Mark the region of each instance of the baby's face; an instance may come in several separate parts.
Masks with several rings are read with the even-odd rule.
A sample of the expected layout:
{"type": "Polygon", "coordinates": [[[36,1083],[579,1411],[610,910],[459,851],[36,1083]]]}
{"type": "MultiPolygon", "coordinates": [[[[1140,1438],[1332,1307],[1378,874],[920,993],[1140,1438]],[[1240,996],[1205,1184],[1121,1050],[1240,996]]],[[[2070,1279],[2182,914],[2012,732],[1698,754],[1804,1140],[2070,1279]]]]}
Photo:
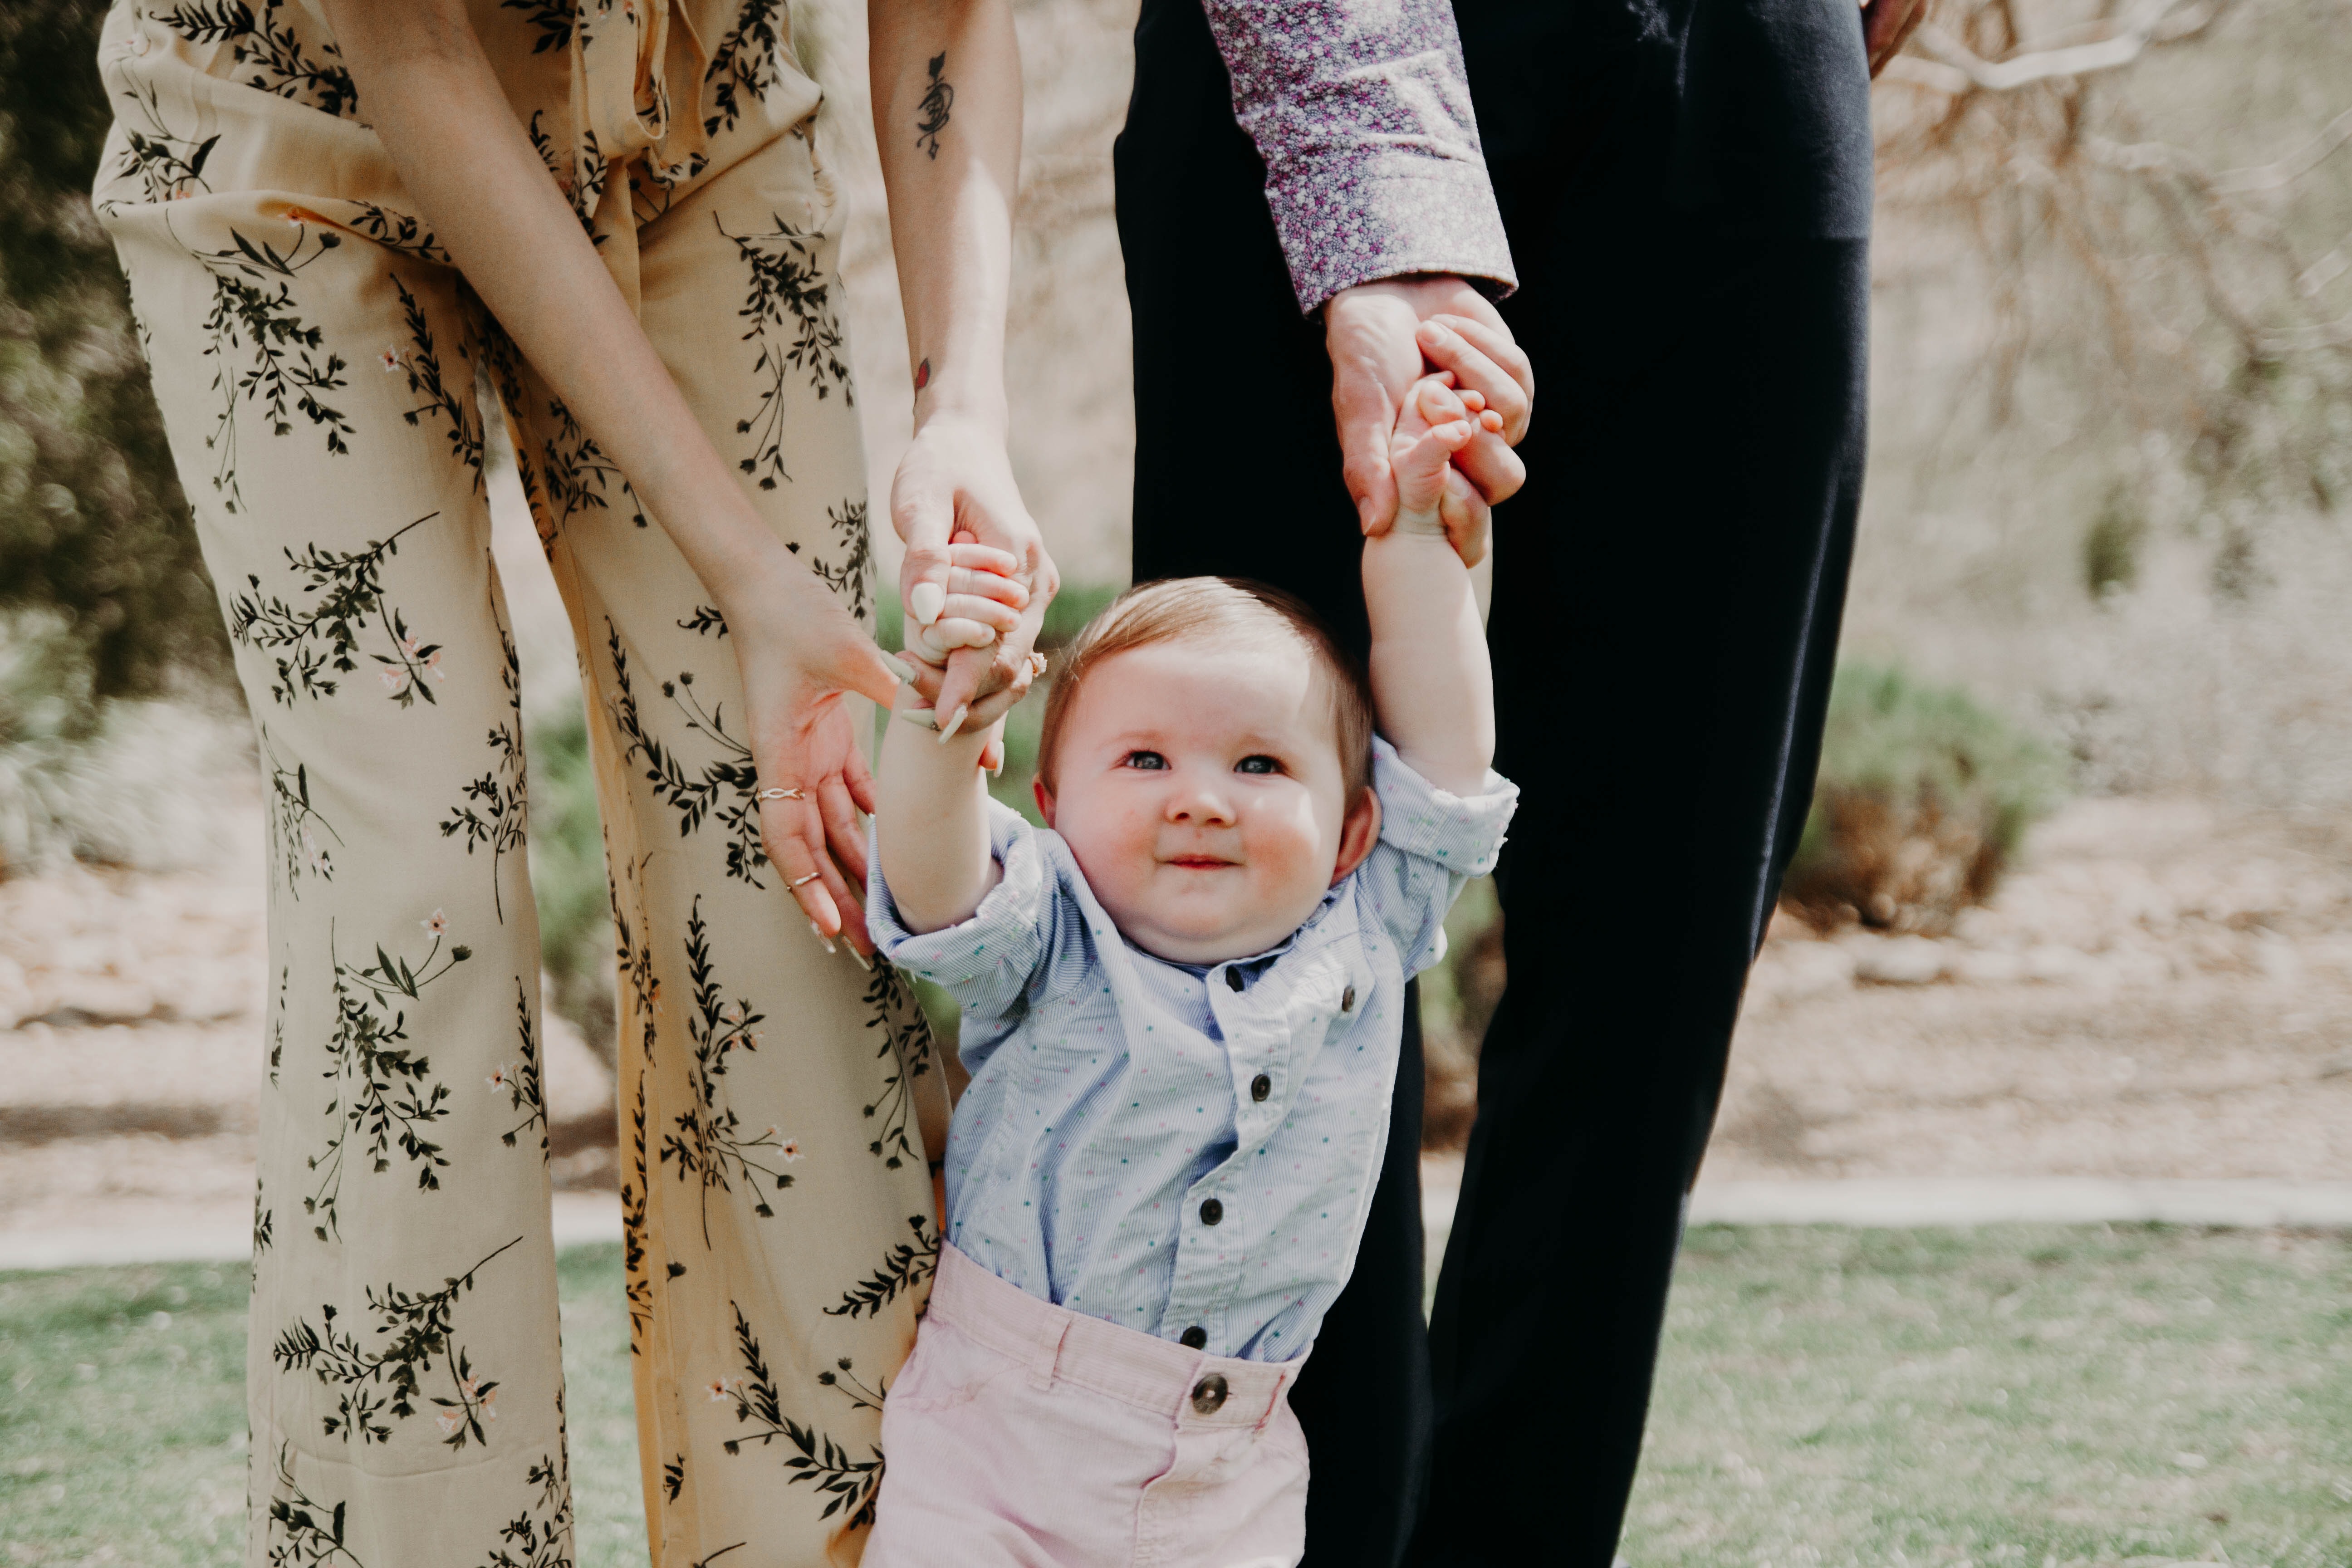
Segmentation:
{"type": "Polygon", "coordinates": [[[1168,961],[1206,964],[1260,952],[1280,943],[1311,914],[1330,885],[1361,860],[1377,834],[1378,808],[1368,790],[1350,807],[1338,753],[1328,679],[1302,645],[1270,636],[1228,648],[1193,642],[1151,645],[1116,655],[1091,669],[1060,732],[1055,790],[1037,789],[1047,821],[1066,838],[1097,897],[1129,942],[1168,961]]]}

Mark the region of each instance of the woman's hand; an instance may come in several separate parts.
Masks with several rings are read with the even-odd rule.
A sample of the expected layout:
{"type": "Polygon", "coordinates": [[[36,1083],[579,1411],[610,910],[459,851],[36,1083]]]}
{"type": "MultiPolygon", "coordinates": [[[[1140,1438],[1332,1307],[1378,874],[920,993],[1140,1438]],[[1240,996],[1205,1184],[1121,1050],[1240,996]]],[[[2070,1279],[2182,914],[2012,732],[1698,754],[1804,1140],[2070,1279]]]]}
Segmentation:
{"type": "Polygon", "coordinates": [[[865,725],[845,696],[852,690],[888,706],[898,684],[888,662],[859,625],[811,574],[788,559],[763,583],[736,584],[721,605],[737,654],[748,710],[746,721],[756,774],[761,839],[769,859],[829,949],[838,936],[863,958],[875,951],[864,926],[862,894],[866,874],[866,834],[856,813],[874,809],[874,783],[864,756],[865,725]]]}
{"type": "Polygon", "coordinates": [[[919,627],[929,629],[933,645],[950,648],[940,685],[928,691],[943,727],[954,728],[961,708],[977,723],[988,723],[1020,699],[1034,677],[1029,658],[1059,577],[1011,475],[1002,440],[977,421],[940,414],[924,423],[893,479],[892,519],[907,546],[900,579],[908,645],[915,646],[919,627]],[[959,564],[950,540],[976,542],[1002,552],[989,561],[959,564]]]}

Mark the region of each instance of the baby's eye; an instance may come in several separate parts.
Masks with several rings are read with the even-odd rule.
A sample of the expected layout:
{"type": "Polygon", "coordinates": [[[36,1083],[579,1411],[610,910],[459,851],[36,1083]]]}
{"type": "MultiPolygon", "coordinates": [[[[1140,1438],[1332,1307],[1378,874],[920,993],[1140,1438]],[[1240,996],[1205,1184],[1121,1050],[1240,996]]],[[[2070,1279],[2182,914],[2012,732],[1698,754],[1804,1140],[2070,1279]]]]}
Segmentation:
{"type": "Polygon", "coordinates": [[[1165,771],[1167,764],[1164,755],[1155,752],[1145,750],[1139,750],[1129,753],[1121,761],[1121,766],[1146,771],[1165,771]]]}
{"type": "Polygon", "coordinates": [[[1243,759],[1236,766],[1236,771],[1245,774],[1273,774],[1284,772],[1282,763],[1276,758],[1263,754],[1256,754],[1243,759]]]}

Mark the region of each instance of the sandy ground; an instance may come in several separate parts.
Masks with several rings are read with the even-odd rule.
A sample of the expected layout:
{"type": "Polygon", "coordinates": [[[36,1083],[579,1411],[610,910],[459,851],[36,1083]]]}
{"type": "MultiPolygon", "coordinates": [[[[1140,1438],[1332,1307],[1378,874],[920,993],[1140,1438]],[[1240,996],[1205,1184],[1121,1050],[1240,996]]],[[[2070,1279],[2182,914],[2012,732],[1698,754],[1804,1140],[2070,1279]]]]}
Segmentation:
{"type": "MultiPolygon", "coordinates": [[[[1951,940],[1820,937],[1784,919],[1759,966],[1706,1176],[1712,1180],[2015,1175],[2352,1179],[2352,826],[2225,818],[2192,803],[2124,799],[2078,802],[2036,834],[2026,862],[1951,940]]],[[[0,1232],[225,1224],[248,1213],[263,1036],[264,904],[257,832],[225,870],[163,876],[84,871],[0,883],[0,1232]]],[[[609,1186],[609,1081],[594,1056],[559,1023],[549,1030],[548,1078],[561,1179],[577,1187],[609,1186]]]]}

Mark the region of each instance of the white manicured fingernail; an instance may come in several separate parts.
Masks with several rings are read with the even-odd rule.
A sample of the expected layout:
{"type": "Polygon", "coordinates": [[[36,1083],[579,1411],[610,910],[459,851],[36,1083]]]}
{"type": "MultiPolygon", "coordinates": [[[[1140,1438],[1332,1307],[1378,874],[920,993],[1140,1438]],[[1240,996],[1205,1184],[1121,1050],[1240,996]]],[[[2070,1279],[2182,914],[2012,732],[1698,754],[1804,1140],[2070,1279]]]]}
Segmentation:
{"type": "Polygon", "coordinates": [[[934,731],[937,727],[935,708],[925,706],[896,710],[895,716],[918,727],[934,731]]]}
{"type": "Polygon", "coordinates": [[[874,963],[852,944],[849,950],[851,955],[862,970],[871,973],[874,963]]]}
{"type": "Polygon", "coordinates": [[[938,619],[943,608],[946,596],[944,588],[935,582],[926,581],[915,584],[908,594],[908,605],[919,624],[928,626],[938,619]]]}
{"type": "Polygon", "coordinates": [[[826,937],[815,921],[813,920],[809,922],[812,932],[824,948],[829,955],[836,953],[837,950],[835,942],[826,937]]]}
{"type": "Polygon", "coordinates": [[[946,723],[940,727],[939,743],[943,745],[952,739],[961,728],[969,711],[969,704],[959,706],[946,723]]]}
{"type": "Polygon", "coordinates": [[[913,667],[903,659],[888,652],[884,652],[881,657],[886,665],[890,668],[894,676],[900,683],[912,687],[917,683],[918,676],[913,667]]]}
{"type": "Polygon", "coordinates": [[[1004,765],[1003,759],[1000,756],[994,764],[986,770],[992,777],[1001,777],[1003,773],[1004,765]]]}

